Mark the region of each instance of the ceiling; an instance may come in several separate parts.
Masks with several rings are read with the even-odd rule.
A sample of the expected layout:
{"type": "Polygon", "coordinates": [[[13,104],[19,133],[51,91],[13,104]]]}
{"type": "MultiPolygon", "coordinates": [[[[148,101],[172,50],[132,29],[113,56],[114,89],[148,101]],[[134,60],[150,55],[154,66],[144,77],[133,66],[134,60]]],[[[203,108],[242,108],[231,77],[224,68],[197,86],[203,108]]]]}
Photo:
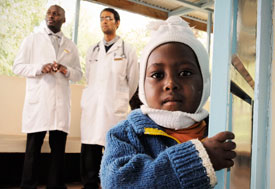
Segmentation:
{"type": "MultiPolygon", "coordinates": [[[[176,15],[180,16],[188,22],[189,22],[190,26],[200,30],[207,31],[207,23],[209,17],[212,23],[212,17],[214,10],[214,0],[84,0],[90,2],[102,4],[106,6],[114,7],[143,15],[158,19],[165,19],[172,15],[176,15]]],[[[212,26],[211,29],[212,32],[212,26]]]]}

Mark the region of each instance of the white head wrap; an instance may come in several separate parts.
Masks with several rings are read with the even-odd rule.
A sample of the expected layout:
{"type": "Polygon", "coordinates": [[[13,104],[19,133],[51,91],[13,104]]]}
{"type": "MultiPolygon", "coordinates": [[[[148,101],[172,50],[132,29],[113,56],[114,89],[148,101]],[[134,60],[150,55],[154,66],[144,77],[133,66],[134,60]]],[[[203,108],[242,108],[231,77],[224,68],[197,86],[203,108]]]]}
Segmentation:
{"type": "Polygon", "coordinates": [[[201,70],[203,82],[203,89],[201,101],[199,106],[196,111],[196,113],[200,111],[205,104],[209,96],[210,90],[210,85],[209,62],[209,58],[206,50],[199,40],[195,37],[188,23],[184,21],[181,17],[175,16],[171,16],[165,21],[157,21],[150,24],[149,29],[152,29],[151,38],[149,42],[144,49],[141,57],[140,68],[139,93],[139,97],[144,105],[148,106],[145,96],[144,87],[145,75],[147,64],[148,58],[151,53],[154,49],[162,44],[169,42],[179,42],[187,45],[193,50],[197,57],[199,65],[201,70]]]}

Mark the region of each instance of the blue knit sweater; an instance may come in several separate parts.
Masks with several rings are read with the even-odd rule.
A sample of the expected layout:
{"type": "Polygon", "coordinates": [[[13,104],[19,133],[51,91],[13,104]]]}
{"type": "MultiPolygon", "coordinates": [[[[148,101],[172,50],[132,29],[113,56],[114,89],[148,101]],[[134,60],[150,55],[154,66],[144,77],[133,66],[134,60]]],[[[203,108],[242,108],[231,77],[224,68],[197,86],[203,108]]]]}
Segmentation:
{"type": "Polygon", "coordinates": [[[201,143],[197,140],[192,140],[181,144],[164,132],[164,130],[138,109],[131,112],[127,119],[121,122],[107,133],[107,143],[102,161],[100,173],[102,189],[139,188],[147,189],[152,188],[167,188],[171,189],[186,188],[190,189],[193,188],[211,188],[216,184],[214,171],[207,154],[201,143]]]}

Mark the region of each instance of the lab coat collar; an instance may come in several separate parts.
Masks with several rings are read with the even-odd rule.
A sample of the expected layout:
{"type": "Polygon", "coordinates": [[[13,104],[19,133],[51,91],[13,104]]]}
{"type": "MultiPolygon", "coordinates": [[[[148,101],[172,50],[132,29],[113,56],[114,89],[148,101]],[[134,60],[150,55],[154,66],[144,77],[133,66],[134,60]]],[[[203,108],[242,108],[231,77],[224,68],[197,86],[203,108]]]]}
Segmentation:
{"type": "MultiPolygon", "coordinates": [[[[62,31],[55,33],[53,33],[46,25],[43,29],[43,32],[48,36],[50,35],[48,34],[53,34],[59,36],[61,40],[60,41],[60,46],[62,46],[64,42],[64,35],[62,31]]],[[[48,39],[50,40],[49,36],[48,39]]]]}
{"type": "Polygon", "coordinates": [[[109,46],[112,45],[117,42],[120,38],[119,36],[114,36],[116,37],[111,40],[112,41],[107,42],[103,37],[103,42],[105,46],[109,46]]]}
{"type": "Polygon", "coordinates": [[[59,37],[61,40],[63,36],[63,35],[62,31],[56,32],[58,33],[54,33],[47,27],[44,28],[47,34],[50,35],[55,35],[59,37]]]}
{"type": "Polygon", "coordinates": [[[121,49],[122,43],[122,39],[120,38],[119,37],[118,41],[116,41],[108,51],[107,53],[106,53],[103,40],[102,40],[100,49],[101,48],[105,50],[103,51],[107,54],[110,54],[119,49],[120,47],[121,49]]]}

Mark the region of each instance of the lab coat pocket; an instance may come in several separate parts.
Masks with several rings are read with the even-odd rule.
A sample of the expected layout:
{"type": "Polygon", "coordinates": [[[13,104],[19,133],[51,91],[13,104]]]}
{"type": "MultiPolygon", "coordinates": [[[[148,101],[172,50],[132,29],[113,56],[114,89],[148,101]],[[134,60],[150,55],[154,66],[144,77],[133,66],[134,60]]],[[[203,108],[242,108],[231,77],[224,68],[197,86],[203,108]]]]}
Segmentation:
{"type": "Polygon", "coordinates": [[[30,104],[35,104],[39,102],[39,86],[37,85],[33,86],[30,86],[27,90],[26,97],[26,101],[30,104]]]}
{"type": "Polygon", "coordinates": [[[123,92],[121,92],[117,91],[116,94],[114,102],[113,100],[114,106],[113,104],[114,110],[114,114],[117,116],[126,117],[128,112],[129,107],[128,98],[129,95],[127,93],[123,92]]]}
{"type": "Polygon", "coordinates": [[[115,74],[119,77],[123,79],[126,77],[127,64],[127,60],[124,58],[114,58],[113,63],[113,69],[115,74]]]}
{"type": "Polygon", "coordinates": [[[82,97],[81,95],[81,100],[80,104],[82,109],[86,109],[87,105],[88,107],[89,102],[89,98],[90,94],[89,96],[89,91],[87,87],[84,89],[83,88],[82,97]]]}

